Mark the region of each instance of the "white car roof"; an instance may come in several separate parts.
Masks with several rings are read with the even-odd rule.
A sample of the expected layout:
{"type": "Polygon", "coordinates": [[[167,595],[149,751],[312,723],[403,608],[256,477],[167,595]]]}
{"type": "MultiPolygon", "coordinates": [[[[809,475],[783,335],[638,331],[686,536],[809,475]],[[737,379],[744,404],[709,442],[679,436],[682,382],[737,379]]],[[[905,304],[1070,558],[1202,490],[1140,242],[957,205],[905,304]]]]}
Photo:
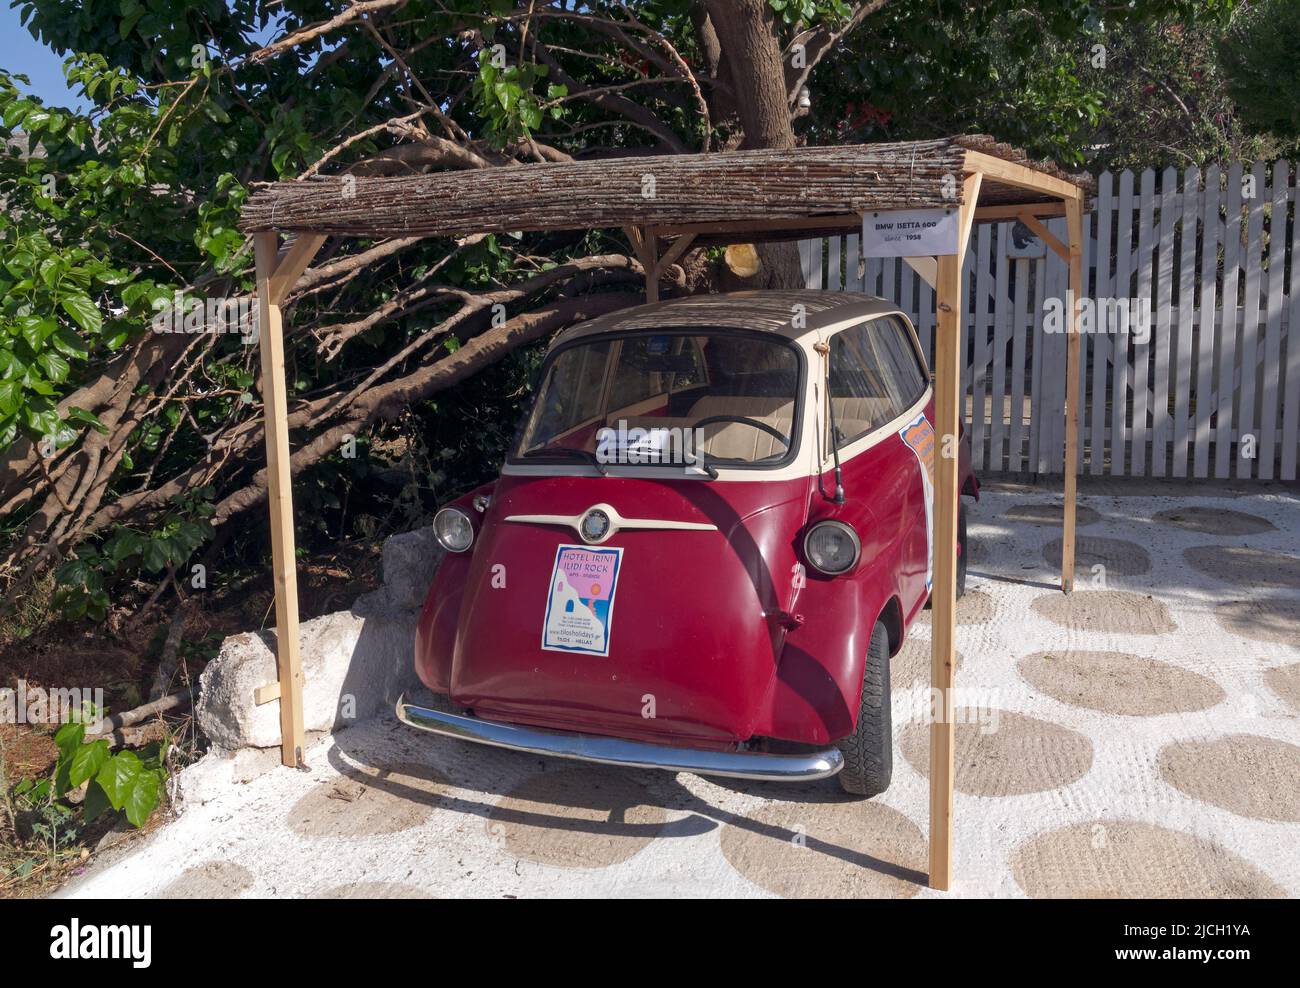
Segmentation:
{"type": "Polygon", "coordinates": [[[880,298],[855,292],[792,289],[788,290],[757,290],[718,294],[703,294],[671,299],[622,310],[571,326],[557,336],[552,346],[597,334],[642,330],[694,328],[737,328],[769,332],[788,338],[798,338],[828,326],[859,318],[869,318],[899,311],[899,305],[880,298]],[[802,306],[802,325],[795,325],[798,306],[802,306]]]}

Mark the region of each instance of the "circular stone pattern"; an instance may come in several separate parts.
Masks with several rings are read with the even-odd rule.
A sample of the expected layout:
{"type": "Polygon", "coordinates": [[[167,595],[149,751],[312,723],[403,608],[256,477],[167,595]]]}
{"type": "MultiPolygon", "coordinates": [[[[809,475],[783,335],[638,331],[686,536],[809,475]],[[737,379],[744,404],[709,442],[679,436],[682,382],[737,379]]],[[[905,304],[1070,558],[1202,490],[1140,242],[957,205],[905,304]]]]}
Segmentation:
{"type": "Polygon", "coordinates": [[[1275,531],[1276,527],[1268,520],[1259,516],[1229,509],[1189,506],[1183,508],[1169,509],[1158,512],[1152,517],[1156,522],[1197,534],[1225,536],[1241,536],[1275,531]]]}
{"type": "Polygon", "coordinates": [[[389,770],[368,766],[351,770],[349,776],[316,786],[296,803],[289,813],[287,823],[294,832],[307,837],[358,837],[398,833],[424,822],[435,804],[448,792],[449,785],[446,779],[434,769],[417,764],[401,764],[389,770]]]}
{"type": "Polygon", "coordinates": [[[1215,618],[1222,627],[1231,634],[1252,640],[1293,646],[1300,641],[1300,601],[1284,599],[1258,599],[1225,601],[1215,606],[1215,618]]]}
{"type": "Polygon", "coordinates": [[[650,802],[646,789],[633,778],[595,768],[566,768],[534,775],[499,800],[485,821],[489,837],[502,842],[511,856],[542,864],[571,868],[603,868],[626,861],[651,843],[667,821],[667,810],[650,802]]]}
{"type": "MultiPolygon", "coordinates": [[[[993,797],[1013,796],[1056,789],[1073,783],[1087,773],[1093,762],[1093,745],[1085,736],[1050,722],[1008,711],[958,708],[954,716],[954,788],[970,795],[993,797]],[[979,723],[982,714],[986,723],[979,723]]],[[[930,725],[922,723],[909,723],[902,730],[899,745],[904,757],[919,774],[928,777],[930,725]]]]}
{"type": "MultiPolygon", "coordinates": [[[[1108,575],[1137,575],[1149,572],[1152,564],[1149,554],[1139,545],[1129,541],[1096,536],[1078,536],[1075,557],[1076,568],[1091,573],[1093,567],[1100,564],[1108,575]]],[[[1043,550],[1043,558],[1047,564],[1057,570],[1061,568],[1062,539],[1056,538],[1046,544],[1043,550]]]]}
{"type": "MultiPolygon", "coordinates": [[[[956,625],[979,625],[991,623],[995,613],[995,603],[992,596],[983,590],[970,590],[956,602],[956,625]]],[[[921,625],[929,626],[931,622],[931,608],[927,607],[920,611],[914,620],[921,625]]]]}
{"type": "Polygon", "coordinates": [[[1294,710],[1300,713],[1300,663],[1268,670],[1265,674],[1265,680],[1268,686],[1286,703],[1294,710]]]}
{"type": "Polygon", "coordinates": [[[242,866],[226,861],[212,861],[189,867],[176,878],[157,892],[154,897],[162,899],[218,899],[235,898],[242,892],[252,887],[254,883],[253,875],[242,866]]]}
{"type": "Polygon", "coordinates": [[[1271,821],[1300,822],[1300,747],[1277,740],[1246,734],[1236,734],[1205,742],[1179,742],[1168,745],[1159,752],[1158,762],[1161,776],[1171,785],[1190,797],[1247,818],[1271,821]]]}
{"type": "Polygon", "coordinates": [[[1267,875],[1245,860],[1211,841],[1151,824],[1134,821],[1110,820],[1080,823],[1040,834],[1019,847],[1011,856],[1012,873],[1017,883],[1033,898],[1279,898],[1285,894],[1267,875]]]}
{"type": "Polygon", "coordinates": [[[924,883],[928,848],[921,830],[900,812],[877,802],[806,803],[774,799],[723,827],[720,839],[722,853],[733,868],[754,884],[786,898],[904,898],[914,896],[924,883]]]}
{"type": "Polygon", "coordinates": [[[1146,716],[1203,710],[1222,702],[1226,694],[1214,681],[1202,675],[1161,661],[1121,652],[1097,651],[1038,652],[1022,657],[1017,664],[1019,674],[1037,690],[1066,704],[1119,715],[1146,716]]]}
{"type": "Polygon", "coordinates": [[[1055,591],[1041,595],[1032,601],[1031,608],[1045,619],[1073,631],[1150,635],[1167,634],[1178,630],[1164,602],[1148,595],[1112,590],[1098,591],[1076,590],[1068,594],[1055,591]]]}
{"type": "MultiPolygon", "coordinates": [[[[1064,521],[1064,510],[1062,504],[1022,504],[1013,507],[1004,514],[1006,519],[1013,522],[1061,528],[1064,521]]],[[[1076,504],[1076,526],[1081,527],[1093,524],[1100,520],[1100,514],[1092,508],[1076,504]]]]}
{"type": "MultiPolygon", "coordinates": [[[[891,658],[891,688],[896,689],[907,689],[917,686],[929,686],[931,679],[931,641],[908,636],[898,654],[891,658]]],[[[954,672],[959,672],[962,666],[963,658],[960,652],[955,652],[954,672]]]]}
{"type": "Polygon", "coordinates": [[[1300,590],[1300,557],[1243,546],[1195,546],[1184,550],[1184,560],[1194,569],[1216,579],[1243,587],[1256,588],[1300,590]]]}

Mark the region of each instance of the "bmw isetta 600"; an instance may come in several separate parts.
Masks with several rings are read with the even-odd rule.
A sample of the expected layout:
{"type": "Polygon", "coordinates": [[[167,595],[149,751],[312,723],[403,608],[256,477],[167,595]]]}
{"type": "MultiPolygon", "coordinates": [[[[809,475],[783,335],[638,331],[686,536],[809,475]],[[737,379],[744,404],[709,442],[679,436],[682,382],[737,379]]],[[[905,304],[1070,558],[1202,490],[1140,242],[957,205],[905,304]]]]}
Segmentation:
{"type": "MultiPolygon", "coordinates": [[[[638,307],[574,326],[556,337],[543,364],[533,405],[498,480],[443,507],[434,518],[435,537],[447,551],[424,603],[414,646],[420,681],[450,701],[431,707],[399,702],[403,722],[438,734],[527,752],[613,764],[763,780],[809,780],[837,774],[844,791],[867,798],[887,789],[892,771],[890,662],[930,596],[933,553],[934,457],[955,454],[934,434],[930,375],[914,328],[896,305],[865,295],[808,291],[772,291],[686,297],[638,307]]],[[[964,443],[956,443],[961,491],[979,496],[964,443]]],[[[958,593],[966,581],[965,518],[958,518],[958,593]]]]}

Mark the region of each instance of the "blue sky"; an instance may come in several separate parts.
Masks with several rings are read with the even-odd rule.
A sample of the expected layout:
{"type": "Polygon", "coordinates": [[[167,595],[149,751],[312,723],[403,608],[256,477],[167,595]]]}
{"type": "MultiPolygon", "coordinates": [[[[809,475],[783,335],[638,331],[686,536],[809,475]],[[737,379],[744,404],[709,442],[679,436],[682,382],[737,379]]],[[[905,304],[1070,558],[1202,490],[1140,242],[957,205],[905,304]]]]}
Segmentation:
{"type": "Polygon", "coordinates": [[[25,74],[31,78],[31,87],[20,87],[50,103],[71,108],[86,109],[88,105],[68,88],[62,73],[62,57],[35,41],[28,29],[20,24],[19,11],[8,6],[9,0],[0,0],[0,38],[4,38],[0,50],[0,67],[14,73],[25,74]]]}

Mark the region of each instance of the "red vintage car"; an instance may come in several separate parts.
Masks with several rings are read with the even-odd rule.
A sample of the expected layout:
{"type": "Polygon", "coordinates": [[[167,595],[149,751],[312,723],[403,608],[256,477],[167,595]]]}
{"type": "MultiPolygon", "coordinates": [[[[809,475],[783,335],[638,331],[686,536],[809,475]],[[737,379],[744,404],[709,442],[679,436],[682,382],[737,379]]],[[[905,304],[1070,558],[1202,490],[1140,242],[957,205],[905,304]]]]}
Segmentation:
{"type": "MultiPolygon", "coordinates": [[[[399,719],[437,734],[534,753],[622,765],[764,780],[808,780],[837,774],[846,792],[871,797],[888,787],[892,769],[890,661],[931,593],[933,457],[944,453],[933,431],[932,389],[921,346],[907,317],[888,301],[851,293],[771,291],[685,297],[643,306],[574,326],[558,336],[548,353],[532,410],[498,480],[441,508],[434,521],[436,538],[447,551],[421,612],[415,647],[415,668],[426,687],[451,699],[438,710],[399,701],[399,719]]],[[[979,496],[964,445],[959,443],[962,493],[979,496]]],[[[965,511],[959,517],[958,592],[965,579],[965,511]]]]}

